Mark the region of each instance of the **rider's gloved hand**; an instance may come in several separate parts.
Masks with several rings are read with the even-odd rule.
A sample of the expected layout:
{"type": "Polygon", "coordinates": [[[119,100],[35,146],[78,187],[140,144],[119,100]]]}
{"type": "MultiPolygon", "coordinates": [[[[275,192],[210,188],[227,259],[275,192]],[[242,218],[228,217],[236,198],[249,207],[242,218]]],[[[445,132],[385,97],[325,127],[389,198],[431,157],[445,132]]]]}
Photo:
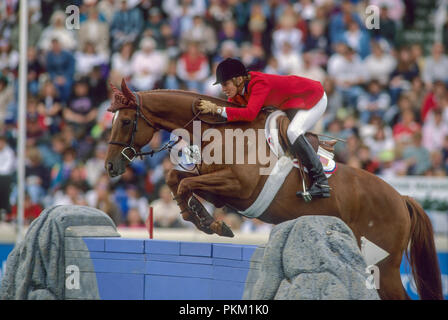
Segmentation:
{"type": "Polygon", "coordinates": [[[206,100],[200,100],[200,102],[198,106],[198,109],[204,114],[209,113],[214,115],[219,114],[221,114],[222,110],[222,107],[219,106],[210,101],[206,100]]]}

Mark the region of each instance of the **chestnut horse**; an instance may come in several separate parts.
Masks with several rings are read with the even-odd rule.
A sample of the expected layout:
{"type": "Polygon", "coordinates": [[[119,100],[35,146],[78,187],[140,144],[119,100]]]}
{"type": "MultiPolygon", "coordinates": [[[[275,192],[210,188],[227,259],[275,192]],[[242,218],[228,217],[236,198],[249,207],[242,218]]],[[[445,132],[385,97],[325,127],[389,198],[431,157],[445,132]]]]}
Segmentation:
{"type": "MultiPolygon", "coordinates": [[[[380,273],[380,286],[378,293],[382,299],[405,299],[409,298],[402,284],[399,270],[404,252],[408,256],[408,243],[410,253],[408,258],[421,299],[443,299],[440,271],[435,248],[434,236],[430,220],[419,204],[411,198],[399,194],[395,189],[378,177],[366,171],[338,163],[338,170],[328,179],[332,189],[330,198],[314,199],[308,203],[295,195],[298,190],[302,190],[302,180],[299,170],[291,170],[268,209],[258,218],[264,222],[276,224],[305,215],[326,215],[340,217],[351,229],[361,247],[361,236],[366,238],[389,253],[385,259],[377,263],[380,273]]],[[[141,92],[131,92],[123,81],[120,90],[112,86],[113,97],[109,111],[115,112],[105,167],[111,177],[121,175],[134,156],[141,154],[140,149],[150,142],[155,132],[161,128],[170,132],[183,127],[193,139],[193,120],[197,120],[199,115],[194,107],[199,99],[207,99],[219,105],[230,105],[227,101],[190,92],[174,90],[156,90],[141,92]]],[[[226,205],[241,211],[249,207],[256,199],[268,177],[258,173],[263,164],[225,164],[223,159],[223,164],[198,164],[196,173],[172,169],[167,176],[167,183],[179,205],[184,219],[192,222],[204,232],[229,235],[226,226],[210,217],[201,216],[193,194],[198,195],[218,207],[226,205]]],[[[262,111],[252,123],[242,122],[213,124],[207,121],[201,123],[201,134],[208,129],[213,128],[224,134],[224,129],[263,129],[267,113],[262,111]]],[[[209,142],[201,141],[203,150],[209,142]]],[[[208,115],[201,115],[209,120],[215,118],[208,115]]],[[[265,152],[271,152],[268,147],[265,152]]]]}

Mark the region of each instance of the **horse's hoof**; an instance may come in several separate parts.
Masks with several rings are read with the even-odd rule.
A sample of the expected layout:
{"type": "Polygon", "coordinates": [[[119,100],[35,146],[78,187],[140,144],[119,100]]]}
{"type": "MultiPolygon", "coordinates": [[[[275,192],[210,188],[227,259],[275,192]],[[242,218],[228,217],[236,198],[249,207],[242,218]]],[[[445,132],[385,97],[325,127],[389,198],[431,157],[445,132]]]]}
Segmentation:
{"type": "Polygon", "coordinates": [[[222,233],[221,236],[228,237],[234,237],[234,233],[232,231],[229,226],[227,226],[223,221],[222,224],[221,229],[222,233]]]}
{"type": "Polygon", "coordinates": [[[234,237],[234,235],[231,229],[222,221],[215,221],[210,225],[210,229],[220,236],[229,237],[234,237]]]}

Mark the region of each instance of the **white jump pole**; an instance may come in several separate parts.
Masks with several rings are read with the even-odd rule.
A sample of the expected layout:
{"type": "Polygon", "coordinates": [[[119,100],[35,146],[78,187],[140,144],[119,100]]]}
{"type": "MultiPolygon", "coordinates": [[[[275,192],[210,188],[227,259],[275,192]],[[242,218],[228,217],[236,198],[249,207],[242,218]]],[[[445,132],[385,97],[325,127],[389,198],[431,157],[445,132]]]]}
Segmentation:
{"type": "Polygon", "coordinates": [[[27,96],[27,54],[28,20],[28,7],[27,0],[20,0],[19,43],[19,51],[20,55],[19,59],[19,88],[18,107],[19,111],[18,118],[18,130],[17,153],[18,159],[17,166],[18,180],[17,219],[17,237],[16,242],[22,241],[24,237],[24,212],[25,190],[25,156],[26,134],[26,118],[27,96]]]}

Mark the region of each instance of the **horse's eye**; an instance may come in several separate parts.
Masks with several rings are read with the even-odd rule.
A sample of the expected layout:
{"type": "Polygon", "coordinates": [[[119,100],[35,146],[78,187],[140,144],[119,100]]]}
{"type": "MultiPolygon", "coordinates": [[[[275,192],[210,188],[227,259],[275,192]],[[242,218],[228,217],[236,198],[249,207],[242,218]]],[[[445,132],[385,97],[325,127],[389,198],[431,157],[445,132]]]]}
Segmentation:
{"type": "Polygon", "coordinates": [[[122,121],[124,127],[125,126],[126,126],[130,124],[131,122],[131,120],[126,119],[122,121]]]}

